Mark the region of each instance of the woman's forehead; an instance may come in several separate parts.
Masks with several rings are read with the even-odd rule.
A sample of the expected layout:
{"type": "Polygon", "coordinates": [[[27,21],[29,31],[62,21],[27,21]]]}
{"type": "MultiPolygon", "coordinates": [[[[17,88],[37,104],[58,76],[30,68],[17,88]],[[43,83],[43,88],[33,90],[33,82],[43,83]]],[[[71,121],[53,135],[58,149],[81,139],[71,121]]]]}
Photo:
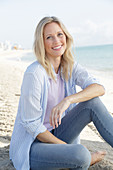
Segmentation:
{"type": "Polygon", "coordinates": [[[62,31],[62,30],[58,23],[54,22],[50,23],[49,23],[45,25],[44,30],[44,34],[52,34],[53,33],[62,31]]]}

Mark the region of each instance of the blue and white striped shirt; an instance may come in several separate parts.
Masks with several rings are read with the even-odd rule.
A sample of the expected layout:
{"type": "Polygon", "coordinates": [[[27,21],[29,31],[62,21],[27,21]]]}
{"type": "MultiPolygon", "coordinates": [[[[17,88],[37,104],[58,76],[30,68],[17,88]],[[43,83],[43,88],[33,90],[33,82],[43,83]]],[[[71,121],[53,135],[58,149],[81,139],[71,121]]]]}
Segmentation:
{"type": "MultiPolygon", "coordinates": [[[[36,61],[29,66],[25,72],[21,89],[21,94],[19,102],[17,117],[16,118],[13,132],[10,145],[10,158],[13,162],[14,166],[17,170],[30,170],[29,155],[31,145],[38,134],[43,132],[46,131],[46,127],[43,124],[46,110],[48,94],[49,82],[49,77],[46,72],[44,68],[36,61]]],[[[91,76],[83,67],[76,63],[75,63],[73,68],[72,77],[66,82],[63,78],[61,74],[61,76],[64,81],[64,85],[65,97],[76,93],[76,85],[80,86],[83,89],[90,85],[91,84],[100,82],[91,76]]],[[[76,103],[72,104],[71,104],[69,108],[65,111],[65,114],[75,106],[76,106],[76,103]]]]}

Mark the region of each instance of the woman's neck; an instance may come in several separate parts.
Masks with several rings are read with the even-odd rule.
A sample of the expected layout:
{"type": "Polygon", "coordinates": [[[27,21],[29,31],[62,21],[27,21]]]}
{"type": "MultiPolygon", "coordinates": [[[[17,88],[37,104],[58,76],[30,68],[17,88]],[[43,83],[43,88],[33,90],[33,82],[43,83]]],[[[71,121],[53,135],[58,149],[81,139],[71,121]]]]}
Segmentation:
{"type": "Polygon", "coordinates": [[[51,59],[50,60],[50,61],[53,66],[56,73],[58,73],[59,68],[61,61],[61,57],[57,57],[59,58],[51,59]]]}

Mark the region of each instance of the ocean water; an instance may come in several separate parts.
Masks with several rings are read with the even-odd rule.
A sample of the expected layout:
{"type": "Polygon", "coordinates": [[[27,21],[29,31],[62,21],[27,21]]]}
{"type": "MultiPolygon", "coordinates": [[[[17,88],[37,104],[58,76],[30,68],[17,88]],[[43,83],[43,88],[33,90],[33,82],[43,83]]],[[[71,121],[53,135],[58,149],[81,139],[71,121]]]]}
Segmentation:
{"type": "Polygon", "coordinates": [[[87,67],[94,70],[103,71],[107,71],[111,72],[112,71],[113,73],[113,45],[101,45],[103,46],[98,46],[82,47],[76,48],[74,49],[75,53],[75,59],[80,63],[86,67],[87,67]]]}
{"type": "MultiPolygon", "coordinates": [[[[113,45],[102,45],[100,46],[93,46],[81,47],[75,48],[73,49],[75,60],[79,62],[80,64],[89,69],[100,71],[109,72],[113,73],[113,45]]],[[[21,58],[21,61],[28,62],[32,62],[36,60],[36,58],[35,56],[32,52],[27,54],[21,58]]]]}

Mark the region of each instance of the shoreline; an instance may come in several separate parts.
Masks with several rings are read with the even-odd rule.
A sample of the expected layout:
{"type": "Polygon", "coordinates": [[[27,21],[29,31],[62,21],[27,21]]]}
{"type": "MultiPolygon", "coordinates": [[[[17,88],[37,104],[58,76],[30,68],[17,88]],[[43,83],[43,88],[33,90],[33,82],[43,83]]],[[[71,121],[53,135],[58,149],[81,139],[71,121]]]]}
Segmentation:
{"type": "MultiPolygon", "coordinates": [[[[0,79],[0,129],[1,133],[0,140],[0,169],[7,170],[12,170],[14,169],[11,164],[9,160],[9,147],[12,133],[13,129],[18,106],[20,90],[23,78],[24,71],[25,71],[27,67],[31,62],[27,63],[19,61],[17,61],[9,60],[10,57],[13,58],[21,56],[28,53],[28,50],[18,51],[12,53],[8,52],[4,54],[4,55],[0,53],[0,72],[1,70],[0,79]]],[[[113,150],[99,135],[97,131],[92,123],[91,123],[82,131],[81,136],[81,143],[84,145],[92,152],[99,150],[107,150],[108,153],[104,160],[97,164],[89,168],[89,169],[94,170],[104,169],[105,170],[113,170],[113,159],[112,161],[113,155],[113,150]]],[[[107,107],[109,111],[113,113],[113,108],[112,104],[113,98],[113,93],[112,84],[113,80],[109,80],[112,82],[108,82],[108,81],[107,77],[102,76],[102,77],[95,72],[91,71],[91,74],[96,75],[97,79],[98,77],[102,83],[105,87],[106,89],[106,93],[104,96],[100,97],[107,107]]]]}

